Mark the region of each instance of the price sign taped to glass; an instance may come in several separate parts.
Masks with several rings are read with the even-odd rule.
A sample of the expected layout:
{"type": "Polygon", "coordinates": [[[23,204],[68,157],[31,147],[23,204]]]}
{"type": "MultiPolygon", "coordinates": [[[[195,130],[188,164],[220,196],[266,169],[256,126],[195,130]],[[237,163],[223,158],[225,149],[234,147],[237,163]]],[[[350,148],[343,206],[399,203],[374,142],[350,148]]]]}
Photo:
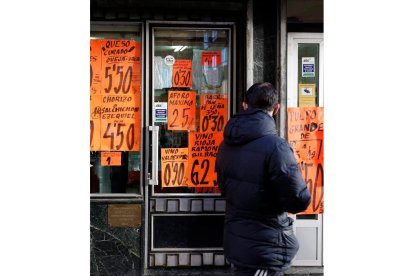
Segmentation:
{"type": "Polygon", "coordinates": [[[176,60],[173,66],[172,75],[172,87],[186,87],[191,88],[192,86],[192,60],[176,60]]]}
{"type": "Polygon", "coordinates": [[[196,132],[189,132],[189,176],[188,187],[214,187],[219,185],[216,180],[217,175],[215,168],[216,157],[219,145],[223,139],[223,132],[206,133],[196,132]]]}
{"type": "Polygon", "coordinates": [[[140,95],[132,95],[118,96],[106,95],[102,97],[102,106],[100,111],[101,117],[101,128],[100,132],[101,144],[101,150],[115,151],[139,151],[140,143],[140,95]]]}
{"type": "Polygon", "coordinates": [[[121,152],[101,152],[101,166],[121,166],[121,152]]]}
{"type": "Polygon", "coordinates": [[[140,93],[141,77],[141,44],[132,40],[101,40],[102,60],[102,94],[106,95],[110,94],[115,95],[127,95],[140,93]]]}
{"type": "Polygon", "coordinates": [[[101,121],[100,115],[102,96],[100,95],[90,95],[90,151],[99,151],[100,149],[100,125],[101,121]]]}
{"type": "Polygon", "coordinates": [[[102,76],[101,63],[101,40],[90,40],[90,94],[93,95],[100,95],[101,93],[101,80],[102,76]]]}
{"type": "Polygon", "coordinates": [[[223,131],[225,124],[227,121],[227,99],[226,95],[222,94],[201,94],[200,97],[200,128],[201,132],[216,132],[223,131]]]}
{"type": "Polygon", "coordinates": [[[196,91],[173,91],[169,90],[168,93],[168,130],[195,130],[196,126],[196,91]]]}
{"type": "Polygon", "coordinates": [[[187,174],[188,170],[188,148],[161,148],[161,173],[162,177],[161,181],[161,185],[163,188],[170,187],[174,187],[187,186],[188,178],[187,174]]]}
{"type": "Polygon", "coordinates": [[[215,66],[213,67],[221,65],[221,52],[219,51],[203,51],[201,56],[202,62],[201,61],[202,66],[210,66],[208,67],[215,66]]]}

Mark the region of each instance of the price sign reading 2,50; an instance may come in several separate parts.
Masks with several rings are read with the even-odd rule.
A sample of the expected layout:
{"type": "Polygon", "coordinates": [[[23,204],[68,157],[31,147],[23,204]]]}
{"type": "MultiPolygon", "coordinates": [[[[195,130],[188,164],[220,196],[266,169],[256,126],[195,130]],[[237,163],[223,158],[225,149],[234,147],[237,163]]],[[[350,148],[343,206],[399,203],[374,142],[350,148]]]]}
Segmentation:
{"type": "Polygon", "coordinates": [[[115,65],[105,67],[105,80],[109,80],[107,82],[107,87],[104,88],[105,93],[110,93],[112,89],[117,95],[121,90],[123,94],[127,94],[130,90],[132,81],[132,66],[128,66],[125,71],[123,67],[125,66],[113,64],[115,65]]]}
{"type": "Polygon", "coordinates": [[[110,139],[110,150],[124,150],[125,148],[125,143],[126,145],[128,150],[132,150],[132,149],[134,145],[135,134],[134,129],[134,123],[129,124],[129,126],[123,123],[108,123],[104,134],[103,137],[104,138],[110,139]],[[117,142],[116,146],[115,142],[117,142]]]}

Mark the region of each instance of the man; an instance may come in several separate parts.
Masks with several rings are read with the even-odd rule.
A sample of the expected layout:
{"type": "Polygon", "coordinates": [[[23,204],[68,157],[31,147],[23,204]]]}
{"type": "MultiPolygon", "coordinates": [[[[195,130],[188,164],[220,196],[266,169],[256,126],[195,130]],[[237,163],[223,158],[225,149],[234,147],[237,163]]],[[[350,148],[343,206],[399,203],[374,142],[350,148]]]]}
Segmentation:
{"type": "Polygon", "coordinates": [[[226,210],[224,236],[224,250],[226,258],[234,265],[234,275],[253,276],[277,276],[289,268],[292,260],[298,251],[299,245],[292,229],[293,220],[288,216],[286,212],[295,213],[305,210],[310,202],[310,194],[298,168],[292,149],[286,141],[277,136],[275,122],[272,116],[276,115],[280,107],[278,100],[278,94],[271,83],[257,83],[248,89],[243,104],[244,110],[233,116],[228,122],[224,131],[224,139],[219,148],[216,163],[219,187],[226,200],[226,210]]]}

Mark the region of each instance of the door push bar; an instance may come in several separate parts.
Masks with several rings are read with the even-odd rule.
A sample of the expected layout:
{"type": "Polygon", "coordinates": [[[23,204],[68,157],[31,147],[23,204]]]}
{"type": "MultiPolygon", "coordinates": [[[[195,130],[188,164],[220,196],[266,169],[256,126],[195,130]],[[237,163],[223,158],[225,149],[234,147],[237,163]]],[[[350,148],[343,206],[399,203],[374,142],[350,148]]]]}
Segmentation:
{"type": "Polygon", "coordinates": [[[158,138],[159,126],[156,126],[152,125],[154,126],[149,126],[149,131],[152,131],[152,165],[151,174],[148,178],[149,182],[149,185],[158,185],[158,138]]]}

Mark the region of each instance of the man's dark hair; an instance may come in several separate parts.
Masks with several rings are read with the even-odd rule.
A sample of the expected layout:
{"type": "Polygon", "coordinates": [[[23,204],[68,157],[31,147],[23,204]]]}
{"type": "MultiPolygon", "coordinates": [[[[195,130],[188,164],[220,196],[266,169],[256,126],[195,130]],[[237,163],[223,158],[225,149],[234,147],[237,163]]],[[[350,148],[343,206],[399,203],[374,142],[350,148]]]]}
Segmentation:
{"type": "Polygon", "coordinates": [[[245,95],[245,101],[249,106],[249,107],[261,109],[265,111],[273,111],[278,101],[279,96],[277,91],[271,83],[265,82],[263,83],[256,83],[251,86],[247,91],[245,95]]]}

